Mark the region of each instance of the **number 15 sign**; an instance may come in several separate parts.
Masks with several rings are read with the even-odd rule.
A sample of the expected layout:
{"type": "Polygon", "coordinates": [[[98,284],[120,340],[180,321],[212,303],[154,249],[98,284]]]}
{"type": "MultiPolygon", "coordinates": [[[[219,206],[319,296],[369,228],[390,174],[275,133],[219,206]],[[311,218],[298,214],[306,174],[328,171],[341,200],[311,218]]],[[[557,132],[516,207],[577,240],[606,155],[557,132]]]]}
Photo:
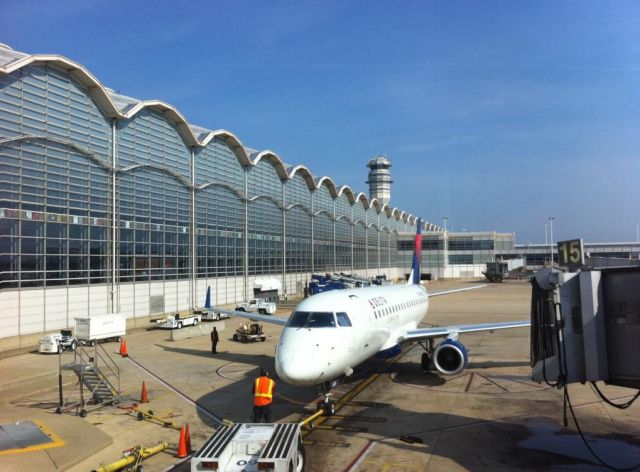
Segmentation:
{"type": "Polygon", "coordinates": [[[562,266],[585,265],[584,248],[583,239],[573,239],[575,240],[559,241],[557,244],[559,259],[559,264],[562,266]]]}

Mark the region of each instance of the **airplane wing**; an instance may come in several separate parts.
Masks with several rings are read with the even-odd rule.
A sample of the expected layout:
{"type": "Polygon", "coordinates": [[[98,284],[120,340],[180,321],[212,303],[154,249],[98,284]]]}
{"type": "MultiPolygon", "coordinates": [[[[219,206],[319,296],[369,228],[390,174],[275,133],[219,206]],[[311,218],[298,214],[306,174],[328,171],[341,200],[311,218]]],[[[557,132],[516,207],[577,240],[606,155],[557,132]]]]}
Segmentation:
{"type": "Polygon", "coordinates": [[[272,315],[265,315],[241,311],[229,310],[215,307],[210,310],[217,312],[227,315],[231,317],[239,317],[246,318],[251,320],[258,321],[283,326],[287,323],[287,319],[279,318],[272,315]]]}
{"type": "Polygon", "coordinates": [[[511,321],[513,322],[490,323],[450,326],[443,327],[421,328],[408,331],[398,339],[398,343],[415,341],[419,341],[432,338],[445,337],[461,333],[465,333],[487,331],[524,327],[530,326],[530,321],[511,321]]]}
{"type": "Polygon", "coordinates": [[[457,289],[448,290],[432,293],[428,293],[429,298],[448,294],[459,292],[473,290],[481,288],[486,287],[486,284],[476,286],[457,289]]]}

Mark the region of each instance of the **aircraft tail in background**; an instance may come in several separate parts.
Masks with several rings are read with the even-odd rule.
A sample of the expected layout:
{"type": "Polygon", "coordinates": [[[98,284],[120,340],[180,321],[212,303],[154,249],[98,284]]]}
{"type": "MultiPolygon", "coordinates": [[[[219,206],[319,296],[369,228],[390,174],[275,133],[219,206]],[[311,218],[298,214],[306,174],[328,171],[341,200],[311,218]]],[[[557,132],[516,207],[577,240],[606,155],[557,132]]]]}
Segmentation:
{"type": "Polygon", "coordinates": [[[418,218],[417,223],[417,227],[415,239],[411,274],[410,275],[407,284],[410,285],[419,285],[421,276],[421,260],[422,238],[422,222],[421,218],[418,218]]]}
{"type": "Polygon", "coordinates": [[[211,307],[211,288],[212,287],[208,286],[205,299],[204,308],[210,309],[211,307]]]}

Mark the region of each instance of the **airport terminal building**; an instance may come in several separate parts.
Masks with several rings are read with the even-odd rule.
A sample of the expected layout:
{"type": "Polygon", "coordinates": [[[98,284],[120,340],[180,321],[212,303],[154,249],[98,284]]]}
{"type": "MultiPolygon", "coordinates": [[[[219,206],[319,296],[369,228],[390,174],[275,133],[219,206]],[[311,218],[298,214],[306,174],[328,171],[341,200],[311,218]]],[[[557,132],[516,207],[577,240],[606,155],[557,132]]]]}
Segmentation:
{"type": "MultiPolygon", "coordinates": [[[[398,233],[415,233],[416,217],[336,182],[329,176],[316,177],[305,165],[287,165],[275,152],[250,150],[232,132],[192,126],[176,108],[159,100],[142,101],[109,91],[83,66],[59,55],[26,55],[0,44],[0,304],[1,308],[0,343],[18,346],[22,337],[72,326],[74,316],[118,312],[146,324],[149,315],[201,306],[210,285],[214,304],[229,304],[252,296],[255,278],[278,278],[282,284],[282,296],[300,292],[312,273],[340,271],[372,276],[382,274],[395,278],[406,272],[397,253],[398,233]]],[[[425,229],[440,230],[426,223],[425,229]]]]}

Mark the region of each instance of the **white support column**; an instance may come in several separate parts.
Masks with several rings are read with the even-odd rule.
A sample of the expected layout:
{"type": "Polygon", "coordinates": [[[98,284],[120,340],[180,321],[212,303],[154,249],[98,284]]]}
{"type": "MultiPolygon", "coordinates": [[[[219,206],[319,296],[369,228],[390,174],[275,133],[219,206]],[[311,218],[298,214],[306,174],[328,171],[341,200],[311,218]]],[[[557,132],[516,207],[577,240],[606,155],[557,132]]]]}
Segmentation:
{"type": "Polygon", "coordinates": [[[283,291],[283,295],[285,302],[287,299],[287,277],[286,252],[287,248],[286,243],[286,196],[285,197],[286,187],[285,182],[283,179],[281,182],[281,190],[282,222],[282,263],[283,291]]]}
{"type": "Polygon", "coordinates": [[[337,272],[337,265],[336,244],[336,201],[334,198],[333,203],[333,269],[334,273],[337,272]]]}
{"type": "Polygon", "coordinates": [[[377,217],[377,250],[378,270],[378,275],[380,275],[381,269],[381,264],[380,243],[380,231],[381,233],[380,224],[380,215],[378,212],[377,217]]]}
{"type": "Polygon", "coordinates": [[[351,273],[353,276],[354,270],[354,232],[355,224],[354,220],[353,203],[351,206],[351,273]]]}
{"type": "Polygon", "coordinates": [[[196,247],[197,240],[196,229],[195,206],[195,149],[192,145],[191,150],[191,187],[190,191],[191,195],[190,223],[191,237],[191,252],[190,256],[191,261],[190,286],[190,310],[192,311],[196,306],[196,285],[197,281],[196,274],[196,266],[197,260],[196,255],[197,245],[196,247]]]}
{"type": "Polygon", "coordinates": [[[315,237],[314,232],[314,221],[315,217],[314,208],[314,196],[315,190],[310,191],[311,216],[310,214],[311,226],[311,249],[310,253],[311,261],[310,268],[311,266],[311,274],[315,274],[315,267],[314,263],[315,253],[314,247],[315,243],[314,238],[315,237]]]}
{"type": "Polygon", "coordinates": [[[369,239],[368,235],[369,231],[368,221],[368,217],[369,209],[365,210],[365,275],[368,276],[369,274],[369,239]]]}
{"type": "Polygon", "coordinates": [[[243,297],[245,300],[249,300],[248,291],[248,275],[249,253],[249,247],[248,238],[249,234],[248,223],[248,205],[249,201],[248,194],[248,173],[249,169],[247,165],[243,167],[244,175],[244,229],[244,246],[243,269],[243,297]]]}
{"type": "Polygon", "coordinates": [[[389,227],[387,232],[388,238],[387,242],[388,250],[388,271],[390,275],[391,273],[390,271],[391,267],[391,246],[392,232],[389,227]]]}
{"type": "Polygon", "coordinates": [[[117,158],[116,135],[116,119],[114,118],[111,123],[112,139],[112,145],[111,196],[111,202],[112,206],[111,211],[111,269],[110,292],[110,305],[108,308],[108,313],[115,313],[119,311],[119,307],[117,301],[116,289],[117,253],[117,242],[118,238],[117,225],[117,198],[116,194],[117,186],[116,174],[117,170],[117,158]]]}

